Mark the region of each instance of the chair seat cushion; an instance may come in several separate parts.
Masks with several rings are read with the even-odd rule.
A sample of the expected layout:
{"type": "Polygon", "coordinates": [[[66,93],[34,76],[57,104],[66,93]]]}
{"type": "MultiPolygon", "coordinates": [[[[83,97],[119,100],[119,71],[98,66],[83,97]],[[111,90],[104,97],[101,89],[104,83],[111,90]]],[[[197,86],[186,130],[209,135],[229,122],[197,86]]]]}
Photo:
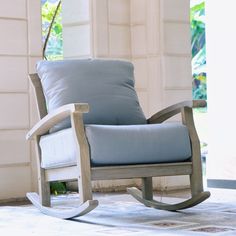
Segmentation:
{"type": "MultiPolygon", "coordinates": [[[[191,149],[188,131],[184,125],[167,123],[168,124],[138,125],[124,125],[120,126],[106,125],[86,125],[85,129],[90,148],[91,162],[92,166],[123,165],[138,164],[159,163],[178,162],[188,160],[191,156],[191,149]]],[[[42,167],[47,168],[51,168],[74,165],[76,164],[76,148],[72,133],[72,129],[70,128],[41,137],[40,144],[42,152],[42,167]]]]}

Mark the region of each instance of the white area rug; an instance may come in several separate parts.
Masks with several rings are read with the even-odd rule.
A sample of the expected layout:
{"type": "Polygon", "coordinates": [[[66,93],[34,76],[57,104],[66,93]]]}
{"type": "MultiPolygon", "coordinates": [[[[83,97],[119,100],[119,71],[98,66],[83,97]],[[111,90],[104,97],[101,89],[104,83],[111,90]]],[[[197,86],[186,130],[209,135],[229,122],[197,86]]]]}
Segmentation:
{"type": "MultiPolygon", "coordinates": [[[[112,235],[127,236],[178,235],[236,235],[236,203],[215,203],[207,201],[193,208],[177,212],[169,212],[148,208],[137,202],[133,198],[127,194],[103,194],[102,197],[98,197],[101,204],[94,210],[85,216],[71,220],[61,220],[41,214],[36,208],[30,205],[15,207],[5,206],[0,208],[0,235],[9,235],[26,236],[30,235],[51,236],[97,236],[105,236],[112,235]]],[[[66,200],[75,203],[75,194],[68,196],[62,196],[56,199],[56,203],[66,200]]],[[[173,201],[177,199],[167,199],[166,197],[165,201],[173,201]]]]}

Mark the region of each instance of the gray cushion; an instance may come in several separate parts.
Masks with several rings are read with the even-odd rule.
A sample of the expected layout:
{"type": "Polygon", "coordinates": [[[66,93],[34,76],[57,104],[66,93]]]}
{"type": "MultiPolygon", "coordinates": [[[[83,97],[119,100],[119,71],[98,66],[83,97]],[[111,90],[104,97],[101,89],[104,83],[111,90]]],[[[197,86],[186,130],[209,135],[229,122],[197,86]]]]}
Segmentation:
{"type": "MultiPolygon", "coordinates": [[[[88,103],[90,107],[90,112],[84,115],[84,120],[85,124],[127,125],[134,124],[146,124],[146,119],[138,101],[137,95],[134,89],[134,84],[133,65],[129,62],[113,60],[89,59],[82,59],[78,60],[50,61],[40,61],[37,65],[37,72],[40,77],[47,104],[48,112],[49,112],[65,104],[79,102],[84,103],[88,103]]],[[[70,120],[68,119],[54,128],[54,131],[69,127],[70,127],[70,120]]]]}
{"type": "MultiPolygon", "coordinates": [[[[86,125],[86,134],[89,142],[92,166],[122,165],[133,164],[160,163],[177,162],[184,161],[191,157],[191,147],[187,128],[181,124],[170,124],[141,125],[116,126],[104,125],[86,125]]],[[[72,129],[70,128],[49,135],[41,136],[40,145],[42,152],[42,168],[51,168],[75,165],[76,163],[76,148],[75,143],[72,137],[72,129]]]]}
{"type": "Polygon", "coordinates": [[[86,126],[86,132],[89,144],[90,145],[91,159],[92,164],[98,166],[102,165],[135,164],[158,163],[183,161],[191,157],[191,147],[187,128],[185,126],[177,124],[155,124],[153,125],[140,125],[118,126],[102,126],[92,125],[86,126]]]}

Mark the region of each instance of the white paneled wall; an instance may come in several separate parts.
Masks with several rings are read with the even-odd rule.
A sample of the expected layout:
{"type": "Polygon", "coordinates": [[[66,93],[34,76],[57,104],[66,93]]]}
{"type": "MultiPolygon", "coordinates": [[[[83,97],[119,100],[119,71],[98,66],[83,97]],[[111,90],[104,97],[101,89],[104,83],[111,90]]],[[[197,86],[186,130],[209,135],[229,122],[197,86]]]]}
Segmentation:
{"type": "Polygon", "coordinates": [[[27,35],[27,23],[26,21],[22,19],[19,20],[15,19],[11,19],[4,18],[0,19],[0,29],[2,33],[0,39],[0,50],[2,54],[11,55],[17,55],[22,56],[27,54],[27,42],[25,39],[27,35]]]}
{"type": "Polygon", "coordinates": [[[91,26],[90,11],[90,7],[89,0],[63,0],[62,3],[62,10],[63,36],[64,58],[68,58],[89,57],[91,56],[91,26]]]}
{"type": "MultiPolygon", "coordinates": [[[[190,5],[189,0],[87,0],[63,0],[64,42],[64,50],[66,58],[96,57],[101,58],[119,58],[132,61],[135,67],[135,73],[136,87],[141,104],[147,117],[166,106],[180,101],[192,99],[191,88],[191,53],[189,13],[190,5]]],[[[157,182],[156,185],[165,184],[161,187],[182,187],[188,185],[186,178],[179,177],[177,178],[164,178],[157,182]]],[[[122,185],[125,182],[118,182],[122,185]]],[[[104,187],[103,183],[99,184],[104,187]]]]}
{"type": "Polygon", "coordinates": [[[0,13],[1,18],[5,17],[7,18],[11,18],[26,19],[27,15],[27,11],[26,6],[27,3],[26,0],[14,0],[14,6],[12,2],[13,1],[7,1],[1,0],[0,3],[1,4],[0,13]]]}
{"type": "Polygon", "coordinates": [[[93,24],[93,55],[91,55],[95,57],[106,58],[120,58],[128,60],[132,59],[131,58],[131,48],[130,25],[130,0],[102,0],[100,1],[96,0],[92,0],[91,3],[92,9],[91,14],[93,17],[92,26],[93,24]]]}
{"type": "Polygon", "coordinates": [[[191,44],[190,23],[190,19],[189,12],[190,4],[189,0],[174,1],[170,0],[161,0],[162,14],[161,18],[163,31],[162,38],[163,44],[162,42],[163,61],[162,65],[164,81],[164,105],[169,105],[175,102],[183,100],[187,100],[192,98],[191,69],[191,44]]]}
{"type": "Polygon", "coordinates": [[[30,144],[26,142],[25,135],[29,128],[34,123],[32,113],[35,107],[31,107],[31,97],[29,89],[29,85],[27,76],[29,72],[34,72],[35,60],[41,58],[41,31],[40,0],[35,1],[29,0],[18,0],[10,1],[0,0],[0,30],[1,34],[0,41],[0,109],[1,113],[0,118],[0,200],[5,199],[12,199],[25,197],[25,193],[31,190],[35,187],[34,176],[31,164],[31,149],[30,144]]]}
{"type": "Polygon", "coordinates": [[[162,90],[161,92],[162,84],[161,76],[160,43],[160,35],[161,37],[160,29],[160,5],[159,1],[153,0],[145,1],[147,0],[131,0],[130,5],[131,3],[131,33],[132,55],[132,61],[135,67],[136,83],[136,88],[141,104],[146,115],[148,117],[155,112],[161,108],[162,98],[162,90]]]}
{"type": "MultiPolygon", "coordinates": [[[[182,100],[191,99],[191,67],[189,12],[189,0],[63,0],[63,30],[65,58],[93,57],[108,58],[118,58],[133,61],[135,68],[136,87],[141,104],[146,115],[148,116],[168,105],[182,100]]],[[[32,145],[25,141],[25,135],[27,131],[38,119],[35,107],[35,102],[26,74],[35,72],[35,64],[41,57],[41,31],[40,0],[16,0],[12,1],[0,0],[0,29],[1,33],[0,42],[0,108],[1,112],[0,123],[0,199],[24,197],[26,192],[36,188],[36,172],[34,168],[34,155],[32,145]]],[[[159,187],[180,187],[187,184],[186,179],[179,177],[176,184],[176,178],[162,178],[154,183],[159,187]]],[[[97,182],[94,187],[101,188],[136,184],[132,181],[111,181],[109,184],[105,182],[97,182]]]]}

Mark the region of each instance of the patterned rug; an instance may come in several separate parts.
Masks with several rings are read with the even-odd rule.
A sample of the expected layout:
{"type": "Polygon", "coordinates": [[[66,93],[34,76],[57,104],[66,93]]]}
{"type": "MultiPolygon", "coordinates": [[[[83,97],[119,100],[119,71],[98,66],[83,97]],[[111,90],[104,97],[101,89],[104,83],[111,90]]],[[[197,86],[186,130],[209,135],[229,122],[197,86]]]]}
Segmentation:
{"type": "MultiPolygon", "coordinates": [[[[19,236],[37,235],[50,236],[63,236],[67,235],[74,236],[105,236],[112,235],[127,236],[178,235],[236,235],[236,203],[223,202],[219,203],[207,201],[193,208],[177,212],[168,212],[145,207],[141,204],[135,201],[132,197],[127,194],[103,194],[97,197],[101,204],[94,210],[85,216],[71,220],[64,220],[58,219],[41,214],[36,208],[31,205],[19,206],[8,206],[0,207],[0,235],[13,235],[14,233],[19,236]]],[[[76,203],[75,195],[59,196],[53,200],[55,205],[68,199],[70,203],[76,203]]],[[[162,201],[178,201],[181,199],[165,198],[162,201]]]]}

